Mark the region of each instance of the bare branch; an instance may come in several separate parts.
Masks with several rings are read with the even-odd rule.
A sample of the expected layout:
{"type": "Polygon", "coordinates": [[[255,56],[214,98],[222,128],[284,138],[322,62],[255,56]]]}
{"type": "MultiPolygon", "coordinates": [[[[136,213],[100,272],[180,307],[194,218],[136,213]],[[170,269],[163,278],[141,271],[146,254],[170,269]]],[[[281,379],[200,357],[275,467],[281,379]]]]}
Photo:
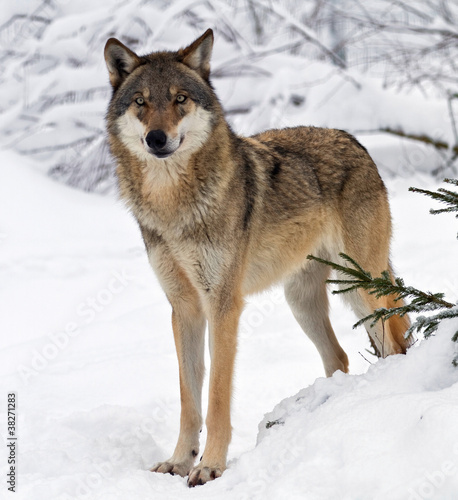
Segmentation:
{"type": "Polygon", "coordinates": [[[340,68],[345,69],[346,65],[345,61],[337,54],[323,44],[312,30],[294,18],[292,16],[289,12],[279,8],[275,3],[271,3],[267,6],[262,0],[251,0],[255,3],[259,5],[259,7],[266,9],[285,21],[296,31],[300,33],[306,40],[316,46],[340,68]]]}

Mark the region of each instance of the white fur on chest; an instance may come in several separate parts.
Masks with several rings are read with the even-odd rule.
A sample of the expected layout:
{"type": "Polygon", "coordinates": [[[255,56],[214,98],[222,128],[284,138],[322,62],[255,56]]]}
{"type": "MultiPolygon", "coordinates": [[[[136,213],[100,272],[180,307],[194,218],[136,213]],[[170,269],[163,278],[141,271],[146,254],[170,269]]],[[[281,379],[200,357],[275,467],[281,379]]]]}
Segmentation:
{"type": "Polygon", "coordinates": [[[173,252],[177,261],[186,273],[189,278],[197,288],[205,292],[209,292],[222,284],[221,281],[226,275],[228,269],[227,254],[222,248],[209,243],[200,243],[189,240],[178,245],[174,245],[173,252]]]}

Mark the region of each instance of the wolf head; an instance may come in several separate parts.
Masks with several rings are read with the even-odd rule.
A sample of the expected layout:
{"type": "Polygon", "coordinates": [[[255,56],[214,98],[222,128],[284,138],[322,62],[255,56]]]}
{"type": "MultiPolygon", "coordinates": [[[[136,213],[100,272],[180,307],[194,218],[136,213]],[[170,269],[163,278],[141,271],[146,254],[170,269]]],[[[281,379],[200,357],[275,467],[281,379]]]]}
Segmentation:
{"type": "Polygon", "coordinates": [[[213,43],[213,32],[209,29],[189,46],[176,52],[157,52],[144,56],[139,56],[116,39],[112,38],[107,41],[105,48],[105,57],[113,92],[107,116],[108,131],[133,153],[142,159],[165,159],[171,156],[195,152],[204,144],[221,112],[221,108],[209,81],[211,55],[213,43]]]}

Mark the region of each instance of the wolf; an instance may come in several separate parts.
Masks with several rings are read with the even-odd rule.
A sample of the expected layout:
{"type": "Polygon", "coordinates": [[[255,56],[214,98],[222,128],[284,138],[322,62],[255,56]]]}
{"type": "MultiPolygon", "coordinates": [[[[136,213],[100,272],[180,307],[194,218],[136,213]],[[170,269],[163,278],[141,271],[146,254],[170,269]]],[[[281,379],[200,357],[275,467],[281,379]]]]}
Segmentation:
{"type": "MultiPolygon", "coordinates": [[[[230,405],[238,325],[245,297],[280,283],[284,285],[285,297],[299,325],[314,343],[322,359],[326,376],[331,376],[337,369],[348,373],[348,358],[338,341],[329,320],[326,282],[330,268],[306,257],[310,254],[339,262],[340,251],[349,255],[375,276],[387,269],[393,275],[389,259],[391,220],[386,188],[368,151],[350,134],[340,130],[304,126],[266,131],[250,137],[242,137],[234,133],[228,123],[210,80],[210,60],[213,44],[213,32],[209,29],[190,45],[177,51],[162,51],[140,56],[113,37],[107,41],[104,54],[113,91],[106,118],[110,149],[116,160],[120,194],[138,222],[150,263],[172,307],[172,326],[178,360],[181,401],[180,433],[174,453],[169,459],[155,465],[151,471],[188,476],[188,486],[203,484],[221,476],[226,467],[227,452],[231,437],[230,405]],[[200,461],[195,465],[199,450],[199,433],[203,424],[201,397],[204,374],[204,336],[208,325],[211,360],[206,445],[200,461]]],[[[410,343],[403,336],[409,325],[407,317],[393,316],[382,325],[366,325],[372,343],[385,355],[405,353],[410,343]]],[[[349,304],[360,319],[380,307],[393,307],[393,296],[377,298],[362,291],[347,293],[349,304]]]]}

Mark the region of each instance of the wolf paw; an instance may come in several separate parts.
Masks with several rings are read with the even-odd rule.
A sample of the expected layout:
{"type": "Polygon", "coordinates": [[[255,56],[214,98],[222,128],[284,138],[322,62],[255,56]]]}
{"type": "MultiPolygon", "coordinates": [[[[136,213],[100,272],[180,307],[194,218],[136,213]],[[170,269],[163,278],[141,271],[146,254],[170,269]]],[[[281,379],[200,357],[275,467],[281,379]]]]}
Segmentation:
{"type": "Polygon", "coordinates": [[[160,462],[155,465],[149,470],[153,472],[166,473],[173,475],[177,474],[183,477],[187,476],[191,470],[192,464],[183,462],[176,463],[172,461],[163,461],[165,462],[160,462]]]}
{"type": "Polygon", "coordinates": [[[199,464],[199,465],[193,468],[189,475],[187,483],[189,487],[193,487],[197,485],[202,485],[209,481],[213,480],[221,476],[224,470],[219,467],[209,467],[203,466],[199,464]]]}

